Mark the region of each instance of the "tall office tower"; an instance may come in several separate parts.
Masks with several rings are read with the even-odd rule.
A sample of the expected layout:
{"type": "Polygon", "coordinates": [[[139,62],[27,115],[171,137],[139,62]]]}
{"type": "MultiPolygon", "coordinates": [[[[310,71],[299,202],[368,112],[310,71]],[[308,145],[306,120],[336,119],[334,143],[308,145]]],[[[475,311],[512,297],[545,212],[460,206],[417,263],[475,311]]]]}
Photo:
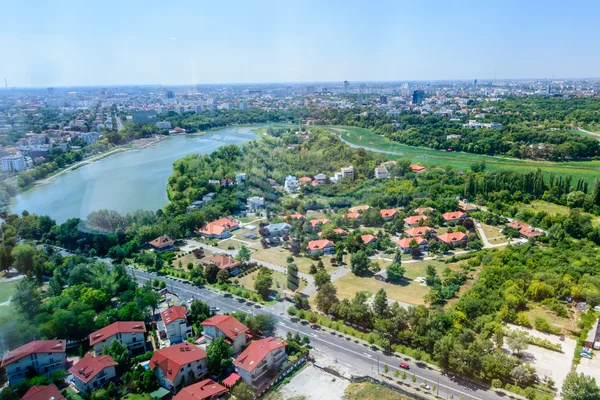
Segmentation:
{"type": "Polygon", "coordinates": [[[344,94],[348,94],[349,92],[349,83],[348,81],[344,81],[344,94]]]}
{"type": "Polygon", "coordinates": [[[425,94],[424,91],[420,90],[414,90],[412,96],[412,103],[415,104],[421,104],[423,103],[425,98],[425,94]]]}
{"type": "Polygon", "coordinates": [[[174,98],[174,94],[173,91],[169,90],[166,93],[168,99],[170,99],[174,98]]]}
{"type": "Polygon", "coordinates": [[[475,87],[477,86],[478,82],[478,80],[476,79],[474,79],[473,84],[475,87]]]}
{"type": "Polygon", "coordinates": [[[388,101],[387,96],[383,95],[381,95],[380,98],[380,104],[387,104],[388,101]]]}
{"type": "Polygon", "coordinates": [[[359,91],[357,99],[357,103],[360,105],[364,104],[363,103],[363,97],[361,92],[359,91]]]}

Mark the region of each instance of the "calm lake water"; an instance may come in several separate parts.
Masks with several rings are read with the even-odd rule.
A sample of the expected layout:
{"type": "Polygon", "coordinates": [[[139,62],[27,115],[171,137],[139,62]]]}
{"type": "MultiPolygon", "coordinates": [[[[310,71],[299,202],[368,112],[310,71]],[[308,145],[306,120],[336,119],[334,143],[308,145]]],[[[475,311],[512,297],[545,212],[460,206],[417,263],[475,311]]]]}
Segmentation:
{"type": "Polygon", "coordinates": [[[237,144],[253,140],[257,137],[247,126],[222,129],[198,136],[175,136],[139,150],[131,150],[108,157],[59,176],[49,184],[36,187],[17,196],[14,200],[11,211],[20,214],[23,210],[40,215],[49,215],[59,224],[74,216],[85,219],[90,212],[99,209],[108,209],[123,212],[129,212],[138,209],[157,210],[167,204],[166,186],[174,162],[188,154],[207,154],[224,145],[237,144]]]}

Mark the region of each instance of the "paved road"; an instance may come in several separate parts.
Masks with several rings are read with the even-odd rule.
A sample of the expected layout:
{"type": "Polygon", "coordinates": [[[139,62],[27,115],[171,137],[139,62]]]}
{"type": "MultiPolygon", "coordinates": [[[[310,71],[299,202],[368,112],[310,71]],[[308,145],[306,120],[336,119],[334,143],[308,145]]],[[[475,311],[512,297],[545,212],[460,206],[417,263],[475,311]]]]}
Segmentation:
{"type": "MultiPolygon", "coordinates": [[[[185,302],[191,299],[200,299],[212,307],[219,307],[220,312],[242,311],[250,314],[265,313],[272,313],[278,319],[277,332],[279,336],[285,337],[287,332],[296,333],[305,336],[309,336],[314,347],[314,354],[319,362],[319,354],[327,355],[328,359],[334,358],[341,365],[356,374],[377,376],[377,367],[382,373],[385,364],[392,371],[397,368],[398,364],[402,359],[398,357],[383,354],[378,350],[370,348],[368,344],[363,344],[353,338],[334,335],[329,329],[323,330],[316,330],[300,323],[295,323],[286,315],[285,310],[291,304],[282,302],[266,307],[261,306],[255,307],[244,303],[239,299],[224,296],[212,290],[196,287],[190,284],[179,282],[165,276],[160,276],[139,270],[129,269],[140,284],[157,278],[166,282],[168,290],[176,294],[185,302]]],[[[486,400],[497,400],[507,398],[494,392],[483,389],[458,380],[426,366],[418,367],[413,360],[404,357],[410,364],[409,378],[414,374],[417,378],[417,384],[426,379],[430,386],[438,385],[440,398],[449,398],[452,393],[457,399],[462,395],[465,400],[479,399],[486,400]]]]}

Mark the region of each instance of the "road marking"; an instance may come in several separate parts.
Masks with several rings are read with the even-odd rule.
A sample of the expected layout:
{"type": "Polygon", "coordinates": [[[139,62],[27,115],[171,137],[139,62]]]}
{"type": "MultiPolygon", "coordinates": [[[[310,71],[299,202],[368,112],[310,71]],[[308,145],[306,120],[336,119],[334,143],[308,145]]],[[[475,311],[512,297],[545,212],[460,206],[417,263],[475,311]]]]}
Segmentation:
{"type": "Polygon", "coordinates": [[[367,357],[372,358],[372,355],[371,355],[367,353],[362,353],[365,354],[367,357]]]}

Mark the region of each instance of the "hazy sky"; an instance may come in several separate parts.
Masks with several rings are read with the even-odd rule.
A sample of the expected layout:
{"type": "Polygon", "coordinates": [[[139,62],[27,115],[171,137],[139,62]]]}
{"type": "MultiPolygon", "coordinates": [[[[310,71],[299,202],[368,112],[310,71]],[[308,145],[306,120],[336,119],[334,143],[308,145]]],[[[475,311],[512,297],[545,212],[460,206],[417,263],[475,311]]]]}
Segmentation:
{"type": "Polygon", "coordinates": [[[263,82],[401,80],[498,78],[600,77],[600,0],[563,1],[541,0],[464,1],[452,0],[405,1],[351,0],[242,0],[209,1],[203,0],[120,1],[3,0],[0,9],[0,79],[7,78],[10,86],[41,86],[263,82]]]}

